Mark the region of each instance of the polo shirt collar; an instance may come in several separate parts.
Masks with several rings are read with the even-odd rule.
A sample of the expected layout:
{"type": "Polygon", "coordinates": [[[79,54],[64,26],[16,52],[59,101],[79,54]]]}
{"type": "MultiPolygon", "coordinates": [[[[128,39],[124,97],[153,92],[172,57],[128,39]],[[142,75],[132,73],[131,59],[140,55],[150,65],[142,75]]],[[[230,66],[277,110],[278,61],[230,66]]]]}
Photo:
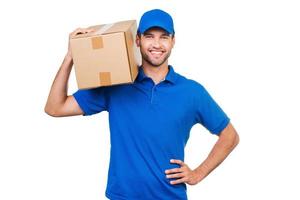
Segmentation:
{"type": "MultiPolygon", "coordinates": [[[[177,73],[176,73],[171,65],[168,65],[169,70],[164,80],[164,81],[168,81],[173,84],[177,83],[176,82],[177,77],[177,73]]],[[[141,65],[139,68],[139,70],[136,80],[139,82],[143,81],[145,79],[149,79],[149,77],[145,74],[143,69],[141,65]]]]}

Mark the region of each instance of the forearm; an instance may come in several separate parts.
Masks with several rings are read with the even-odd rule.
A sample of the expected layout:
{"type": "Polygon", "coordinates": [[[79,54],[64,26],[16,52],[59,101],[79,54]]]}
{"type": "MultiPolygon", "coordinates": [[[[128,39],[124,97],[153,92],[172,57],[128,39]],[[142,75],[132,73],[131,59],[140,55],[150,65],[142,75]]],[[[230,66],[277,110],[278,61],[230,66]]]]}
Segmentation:
{"type": "MultiPolygon", "coordinates": [[[[230,153],[236,146],[239,142],[239,138],[238,134],[234,131],[233,130],[230,134],[222,135],[221,135],[211,151],[208,156],[195,170],[195,171],[198,175],[198,180],[199,182],[203,179],[214,170],[217,166],[221,164],[230,153]]],[[[231,125],[229,125],[231,127],[228,127],[234,130],[231,125]]]]}
{"type": "Polygon", "coordinates": [[[69,76],[73,65],[73,61],[71,55],[67,54],[64,59],[62,64],[59,69],[52,84],[50,91],[45,108],[46,113],[52,112],[59,107],[62,106],[65,101],[67,97],[68,85],[69,76]]]}

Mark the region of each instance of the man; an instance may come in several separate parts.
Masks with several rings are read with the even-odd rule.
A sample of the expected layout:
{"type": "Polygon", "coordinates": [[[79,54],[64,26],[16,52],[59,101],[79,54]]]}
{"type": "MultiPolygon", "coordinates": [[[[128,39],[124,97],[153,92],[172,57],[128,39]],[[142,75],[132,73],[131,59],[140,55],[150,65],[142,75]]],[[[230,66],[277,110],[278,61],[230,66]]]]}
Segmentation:
{"type": "MultiPolygon", "coordinates": [[[[174,30],[172,17],[167,13],[158,9],[144,13],[139,24],[136,42],[142,55],[142,64],[139,68],[139,73],[133,84],[127,84],[84,90],[79,90],[72,95],[67,96],[67,83],[73,63],[70,48],[57,74],[51,89],[45,109],[46,113],[54,117],[81,115],[92,115],[104,111],[108,111],[109,117],[111,140],[111,153],[106,195],[109,199],[116,200],[187,200],[186,184],[195,185],[202,180],[225,159],[238,143],[239,138],[228,117],[200,84],[175,72],[173,67],[168,64],[168,59],[175,42],[174,30]],[[195,169],[190,169],[184,161],[184,148],[189,136],[190,129],[197,123],[201,124],[214,134],[219,136],[218,140],[205,160],[195,169]]],[[[70,36],[82,33],[94,31],[89,29],[76,29],[70,36]]]]}

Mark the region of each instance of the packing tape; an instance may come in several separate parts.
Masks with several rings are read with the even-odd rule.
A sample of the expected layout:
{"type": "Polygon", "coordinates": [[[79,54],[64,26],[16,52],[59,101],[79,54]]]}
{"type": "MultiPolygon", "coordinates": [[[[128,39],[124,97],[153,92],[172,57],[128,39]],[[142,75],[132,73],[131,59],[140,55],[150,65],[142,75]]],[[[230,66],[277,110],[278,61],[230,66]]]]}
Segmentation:
{"type": "Polygon", "coordinates": [[[97,37],[95,37],[91,38],[92,46],[93,49],[98,49],[103,48],[103,40],[101,36],[97,37]]]}
{"type": "MultiPolygon", "coordinates": [[[[91,38],[92,46],[93,49],[99,49],[103,48],[103,40],[101,36],[95,36],[97,37],[93,37],[91,38]]],[[[103,26],[97,31],[95,33],[96,35],[100,35],[102,34],[113,26],[116,23],[110,23],[112,24],[107,24],[103,26]]]]}
{"type": "Polygon", "coordinates": [[[99,29],[99,30],[95,32],[95,34],[100,35],[102,34],[114,25],[116,23],[112,23],[110,24],[106,24],[99,29]]]}
{"type": "Polygon", "coordinates": [[[111,73],[109,72],[101,72],[99,73],[100,85],[103,86],[111,85],[111,73]]]}

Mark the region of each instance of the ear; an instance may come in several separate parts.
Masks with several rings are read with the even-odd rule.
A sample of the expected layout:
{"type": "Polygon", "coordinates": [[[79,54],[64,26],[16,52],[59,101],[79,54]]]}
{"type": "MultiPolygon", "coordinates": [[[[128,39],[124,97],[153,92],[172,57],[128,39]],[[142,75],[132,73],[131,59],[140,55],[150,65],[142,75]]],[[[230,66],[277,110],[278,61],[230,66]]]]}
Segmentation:
{"type": "Polygon", "coordinates": [[[173,36],[172,41],[172,47],[174,47],[175,43],[175,36],[173,36]]]}
{"type": "Polygon", "coordinates": [[[140,39],[139,35],[136,35],[136,43],[137,47],[140,47],[140,39]]]}

